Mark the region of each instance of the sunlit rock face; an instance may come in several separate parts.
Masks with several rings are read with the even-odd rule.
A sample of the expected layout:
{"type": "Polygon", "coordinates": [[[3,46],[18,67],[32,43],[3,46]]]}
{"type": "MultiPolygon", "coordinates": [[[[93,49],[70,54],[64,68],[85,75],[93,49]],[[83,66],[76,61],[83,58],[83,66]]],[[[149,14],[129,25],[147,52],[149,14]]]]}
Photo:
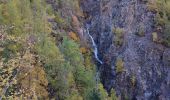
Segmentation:
{"type": "MultiPolygon", "coordinates": [[[[147,7],[146,0],[81,0],[81,6],[85,15],[85,20],[84,25],[89,25],[89,31],[95,42],[97,46],[98,50],[98,56],[104,64],[97,64],[100,70],[101,74],[101,80],[108,92],[113,88],[115,89],[119,97],[123,100],[127,99],[132,100],[169,100],[170,98],[170,63],[170,48],[166,47],[161,44],[153,42],[152,34],[155,30],[154,24],[154,19],[155,15],[153,12],[149,12],[147,7]],[[117,59],[121,59],[123,64],[117,64],[117,59]],[[118,65],[124,65],[122,66],[118,65]],[[120,68],[116,67],[122,67],[120,68]]],[[[162,35],[158,33],[158,37],[162,35]]]]}

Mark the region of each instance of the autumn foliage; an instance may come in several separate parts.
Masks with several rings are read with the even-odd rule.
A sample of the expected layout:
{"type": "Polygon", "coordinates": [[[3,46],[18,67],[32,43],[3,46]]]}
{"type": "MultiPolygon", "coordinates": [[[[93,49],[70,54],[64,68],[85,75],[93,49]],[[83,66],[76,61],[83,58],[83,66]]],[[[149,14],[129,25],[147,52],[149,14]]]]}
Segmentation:
{"type": "Polygon", "coordinates": [[[76,33],[72,32],[67,33],[69,34],[69,37],[75,41],[79,41],[79,38],[76,33]]]}
{"type": "Polygon", "coordinates": [[[1,21],[0,30],[0,99],[7,100],[96,100],[93,98],[99,98],[102,100],[103,95],[108,96],[101,86],[99,91],[95,88],[99,85],[95,81],[96,68],[92,60],[91,53],[86,47],[80,46],[80,40],[77,31],[80,31],[80,23],[77,17],[72,15],[69,16],[68,11],[64,8],[65,6],[70,7],[71,10],[80,11],[79,6],[79,0],[74,0],[70,2],[70,0],[55,0],[55,5],[60,5],[60,7],[55,8],[55,12],[51,6],[46,4],[45,0],[8,0],[6,1],[0,2],[0,23],[1,21]],[[51,10],[50,15],[46,12],[51,10]],[[51,17],[52,14],[55,17],[51,17]]]}

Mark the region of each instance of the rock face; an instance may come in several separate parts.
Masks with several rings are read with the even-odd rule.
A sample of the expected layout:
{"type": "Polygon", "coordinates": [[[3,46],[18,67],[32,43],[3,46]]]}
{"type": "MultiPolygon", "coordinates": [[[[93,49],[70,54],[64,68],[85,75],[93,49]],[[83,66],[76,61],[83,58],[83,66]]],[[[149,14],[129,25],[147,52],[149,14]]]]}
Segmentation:
{"type": "Polygon", "coordinates": [[[109,92],[113,87],[116,91],[118,96],[123,100],[127,99],[132,100],[170,100],[170,48],[164,46],[160,44],[153,42],[152,34],[155,30],[154,25],[154,20],[155,14],[148,11],[146,1],[144,0],[81,0],[81,6],[86,18],[84,24],[90,26],[89,31],[93,37],[98,47],[99,52],[98,57],[105,63],[97,65],[100,69],[101,75],[101,80],[105,88],[109,92]],[[123,69],[121,69],[121,72],[116,70],[118,66],[116,66],[116,62],[118,58],[123,60],[123,69]],[[121,29],[122,37],[117,37],[117,33],[116,33],[115,29],[121,29]],[[115,41],[117,38],[121,40],[121,44],[117,45],[115,41]]]}

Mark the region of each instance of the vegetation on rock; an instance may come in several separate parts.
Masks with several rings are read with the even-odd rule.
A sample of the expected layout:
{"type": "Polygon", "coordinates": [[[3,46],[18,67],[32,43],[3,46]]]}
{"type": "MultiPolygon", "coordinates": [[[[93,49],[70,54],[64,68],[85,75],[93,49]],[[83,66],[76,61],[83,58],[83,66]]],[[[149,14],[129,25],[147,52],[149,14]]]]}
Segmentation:
{"type": "Polygon", "coordinates": [[[148,2],[148,9],[151,11],[156,13],[155,22],[155,26],[158,32],[162,33],[162,43],[166,45],[166,46],[170,46],[170,29],[169,31],[170,23],[170,0],[157,0],[154,2],[148,2]]]}

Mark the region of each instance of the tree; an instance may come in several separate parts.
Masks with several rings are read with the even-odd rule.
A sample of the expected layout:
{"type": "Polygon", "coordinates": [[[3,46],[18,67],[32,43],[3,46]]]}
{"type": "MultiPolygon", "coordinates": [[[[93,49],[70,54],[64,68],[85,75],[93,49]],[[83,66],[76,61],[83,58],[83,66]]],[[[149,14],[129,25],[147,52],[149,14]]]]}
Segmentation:
{"type": "Polygon", "coordinates": [[[87,93],[93,91],[94,87],[95,87],[95,83],[93,71],[92,70],[90,71],[91,70],[86,70],[84,65],[83,64],[84,62],[82,54],[81,54],[79,49],[79,45],[77,44],[73,41],[66,38],[64,38],[62,45],[60,47],[61,50],[64,55],[64,57],[70,64],[73,67],[72,70],[74,76],[76,87],[85,99],[89,94],[87,93]]]}

